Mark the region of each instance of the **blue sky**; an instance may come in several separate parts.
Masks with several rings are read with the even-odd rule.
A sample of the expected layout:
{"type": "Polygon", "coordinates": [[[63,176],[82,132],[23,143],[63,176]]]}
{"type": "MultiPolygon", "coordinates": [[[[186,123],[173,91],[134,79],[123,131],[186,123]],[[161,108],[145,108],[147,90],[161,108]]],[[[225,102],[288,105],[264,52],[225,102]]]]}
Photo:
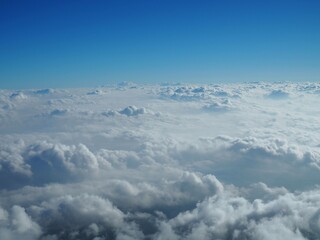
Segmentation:
{"type": "Polygon", "coordinates": [[[249,1],[214,0],[210,1],[169,1],[165,0],[127,1],[91,1],[87,0],[65,1],[1,0],[0,8],[0,88],[82,87],[100,85],[125,81],[144,82],[185,82],[202,83],[256,81],[320,81],[320,1],[296,0],[265,1],[261,0],[249,1]]]}

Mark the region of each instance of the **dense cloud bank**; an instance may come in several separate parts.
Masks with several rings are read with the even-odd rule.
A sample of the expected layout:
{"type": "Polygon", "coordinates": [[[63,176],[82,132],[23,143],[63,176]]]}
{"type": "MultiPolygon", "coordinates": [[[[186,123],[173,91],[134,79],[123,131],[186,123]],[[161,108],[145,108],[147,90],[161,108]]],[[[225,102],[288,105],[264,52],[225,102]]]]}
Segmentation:
{"type": "Polygon", "coordinates": [[[116,239],[120,240],[141,239],[320,239],[320,151],[320,110],[320,85],[316,83],[293,84],[289,83],[249,83],[229,85],[176,85],[165,84],[158,86],[124,84],[114,87],[104,87],[93,89],[37,89],[18,91],[0,90],[0,239],[39,239],[44,240],[67,239],[116,239]]]}

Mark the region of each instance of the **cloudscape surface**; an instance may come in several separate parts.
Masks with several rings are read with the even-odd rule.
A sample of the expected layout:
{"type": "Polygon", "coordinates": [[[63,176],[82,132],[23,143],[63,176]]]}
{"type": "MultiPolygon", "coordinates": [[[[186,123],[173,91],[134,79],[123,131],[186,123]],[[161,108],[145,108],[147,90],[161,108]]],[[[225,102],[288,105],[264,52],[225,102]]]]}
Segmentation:
{"type": "Polygon", "coordinates": [[[116,239],[120,240],[137,239],[259,239],[318,239],[320,235],[320,146],[319,125],[320,83],[266,83],[193,85],[183,84],[148,85],[124,83],[120,85],[97,88],[8,90],[0,90],[0,239],[52,240],[61,239],[116,239]]]}

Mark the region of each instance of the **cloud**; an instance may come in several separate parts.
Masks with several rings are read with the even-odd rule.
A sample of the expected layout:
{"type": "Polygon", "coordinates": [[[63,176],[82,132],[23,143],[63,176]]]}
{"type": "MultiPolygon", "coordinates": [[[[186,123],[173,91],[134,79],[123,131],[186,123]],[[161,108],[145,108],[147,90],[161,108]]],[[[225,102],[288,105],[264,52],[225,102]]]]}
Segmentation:
{"type": "Polygon", "coordinates": [[[15,100],[22,100],[27,99],[27,97],[24,93],[20,92],[17,92],[13,93],[10,95],[10,99],[15,100]]]}
{"type": "Polygon", "coordinates": [[[319,231],[319,226],[315,227],[314,220],[318,218],[318,191],[299,194],[294,194],[288,193],[273,200],[264,202],[258,198],[251,202],[242,197],[232,195],[232,192],[226,192],[222,194],[211,197],[197,205],[195,209],[180,214],[176,217],[165,222],[161,222],[157,235],[157,239],[163,239],[163,236],[171,235],[172,239],[230,239],[271,239],[307,239],[311,239],[318,235],[319,231]]]}
{"type": "Polygon", "coordinates": [[[124,110],[119,111],[119,113],[127,116],[136,116],[140,114],[144,114],[146,110],[143,108],[138,108],[134,106],[129,106],[123,109],[124,110]]]}
{"type": "Polygon", "coordinates": [[[143,85],[125,84],[94,89],[49,89],[14,91],[0,90],[0,239],[38,239],[42,240],[65,239],[258,239],[316,239],[320,236],[319,219],[320,193],[319,189],[320,151],[318,96],[320,85],[316,83],[248,83],[224,85],[220,84],[198,85],[143,85]],[[269,99],[286,99],[286,101],[273,101],[269,99]]]}
{"type": "Polygon", "coordinates": [[[129,106],[124,108],[124,109],[116,111],[117,110],[110,110],[106,112],[104,112],[101,114],[108,117],[111,116],[120,115],[124,115],[128,117],[141,115],[146,113],[148,111],[144,108],[137,108],[137,107],[133,105],[134,106],[129,106]]]}
{"type": "Polygon", "coordinates": [[[240,138],[233,138],[226,136],[219,136],[214,138],[206,138],[200,139],[198,143],[191,145],[172,146],[169,154],[175,159],[179,160],[180,165],[184,165],[195,170],[206,173],[214,173],[220,180],[240,186],[245,186],[253,183],[264,182],[273,186],[284,186],[291,189],[303,189],[315,184],[319,181],[319,151],[315,149],[304,149],[296,145],[291,145],[283,139],[274,139],[240,138]],[[296,182],[298,176],[300,181],[296,182]]]}
{"type": "Polygon", "coordinates": [[[123,223],[124,214],[122,212],[112,205],[112,203],[106,199],[97,196],[84,194],[75,197],[67,195],[65,196],[53,199],[47,202],[43,202],[40,206],[35,207],[31,207],[30,210],[35,217],[35,218],[42,222],[42,224],[49,228],[53,225],[56,227],[57,224],[61,225],[60,228],[63,228],[63,225],[69,225],[70,228],[77,227],[85,226],[89,226],[93,223],[100,224],[111,227],[115,227],[123,223]]]}
{"type": "MultiPolygon", "coordinates": [[[[99,162],[95,155],[83,144],[69,146],[61,144],[54,144],[46,142],[43,142],[26,146],[22,142],[14,147],[1,149],[0,152],[0,170],[2,174],[0,178],[4,181],[0,185],[1,188],[9,188],[23,186],[29,184],[36,185],[54,182],[77,181],[86,176],[95,175],[99,170],[99,166],[102,168],[107,164],[102,163],[99,165],[99,162]]],[[[101,157],[99,161],[103,161],[101,157]]]]}
{"type": "Polygon", "coordinates": [[[96,89],[96,90],[91,91],[86,94],[89,95],[102,95],[106,93],[104,91],[100,89],[96,89]]]}
{"type": "Polygon", "coordinates": [[[275,99],[285,99],[289,97],[289,94],[286,92],[282,90],[274,90],[269,94],[267,96],[268,98],[275,99]]]}
{"type": "Polygon", "coordinates": [[[68,110],[66,109],[56,109],[52,111],[51,111],[49,115],[52,116],[62,116],[66,114],[67,114],[68,110]]]}
{"type": "Polygon", "coordinates": [[[53,94],[54,93],[54,89],[40,89],[33,92],[36,94],[44,95],[47,94],[53,94]]]}
{"type": "Polygon", "coordinates": [[[211,112],[226,112],[232,110],[234,108],[230,100],[229,99],[225,99],[221,101],[218,101],[208,104],[203,107],[204,110],[211,112]]]}
{"type": "Polygon", "coordinates": [[[31,240],[39,238],[42,232],[40,226],[30,218],[30,216],[26,214],[25,209],[19,206],[13,206],[9,212],[1,208],[0,209],[0,238],[4,240],[8,240],[21,239],[31,240]]]}
{"type": "Polygon", "coordinates": [[[85,145],[81,144],[77,146],[68,146],[60,144],[52,144],[44,142],[38,144],[30,145],[23,154],[26,162],[31,168],[32,172],[32,181],[36,184],[52,182],[61,182],[73,179],[81,179],[85,175],[93,174],[98,171],[99,163],[95,156],[85,145]]]}
{"type": "Polygon", "coordinates": [[[234,89],[230,90],[224,89],[220,86],[216,85],[198,86],[189,85],[185,86],[181,86],[177,85],[179,86],[168,86],[164,88],[160,89],[159,95],[163,97],[164,98],[169,98],[174,100],[185,101],[209,100],[216,97],[226,98],[228,97],[235,98],[239,98],[240,96],[236,90],[234,89]]]}

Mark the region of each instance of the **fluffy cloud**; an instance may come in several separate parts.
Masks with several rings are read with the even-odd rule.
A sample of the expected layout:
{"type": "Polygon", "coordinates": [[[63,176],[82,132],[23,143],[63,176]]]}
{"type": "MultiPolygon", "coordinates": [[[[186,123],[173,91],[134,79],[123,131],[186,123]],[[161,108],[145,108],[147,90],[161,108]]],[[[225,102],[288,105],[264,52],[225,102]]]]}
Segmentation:
{"type": "Polygon", "coordinates": [[[25,209],[19,206],[13,206],[9,211],[9,212],[1,208],[0,209],[0,238],[4,240],[8,240],[21,239],[31,240],[39,238],[41,234],[41,230],[39,225],[31,219],[29,215],[26,214],[25,209]]]}
{"type": "Polygon", "coordinates": [[[282,90],[274,90],[272,91],[271,92],[271,93],[267,95],[268,98],[275,99],[285,99],[289,97],[289,93],[286,92],[282,90]]]}
{"type": "Polygon", "coordinates": [[[114,110],[110,110],[106,112],[103,112],[102,115],[107,116],[124,115],[129,117],[131,116],[135,116],[146,113],[146,109],[144,108],[137,108],[137,107],[133,105],[134,106],[129,106],[121,110],[116,111],[114,110]]]}
{"type": "Polygon", "coordinates": [[[208,111],[213,112],[225,112],[233,109],[233,107],[231,101],[228,99],[223,99],[225,100],[217,101],[216,101],[212,103],[205,105],[203,108],[208,111]]]}
{"type": "Polygon", "coordinates": [[[165,88],[160,89],[160,90],[159,94],[163,97],[165,98],[169,98],[174,100],[191,101],[204,100],[211,99],[215,97],[231,97],[235,98],[239,97],[239,95],[235,89],[224,89],[217,85],[213,85],[201,86],[202,87],[191,85],[193,86],[169,86],[165,88]]]}
{"type": "Polygon", "coordinates": [[[10,96],[10,99],[15,100],[22,100],[27,98],[27,96],[21,92],[14,92],[16,93],[12,93],[10,96]]]}
{"type": "MultiPolygon", "coordinates": [[[[195,209],[180,214],[176,217],[166,222],[162,222],[161,225],[166,225],[163,231],[168,231],[168,228],[175,235],[176,239],[184,238],[185,239],[196,239],[200,237],[202,239],[226,239],[230,238],[235,239],[271,239],[312,239],[319,235],[318,217],[319,219],[319,190],[297,194],[288,193],[278,196],[275,200],[263,201],[257,198],[251,202],[242,197],[236,196],[229,192],[224,193],[210,198],[198,204],[195,209]]],[[[160,232],[159,236],[168,234],[160,232]]]]}
{"type": "Polygon", "coordinates": [[[50,94],[54,93],[54,90],[52,89],[41,89],[37,90],[33,93],[38,94],[50,94]]]}

